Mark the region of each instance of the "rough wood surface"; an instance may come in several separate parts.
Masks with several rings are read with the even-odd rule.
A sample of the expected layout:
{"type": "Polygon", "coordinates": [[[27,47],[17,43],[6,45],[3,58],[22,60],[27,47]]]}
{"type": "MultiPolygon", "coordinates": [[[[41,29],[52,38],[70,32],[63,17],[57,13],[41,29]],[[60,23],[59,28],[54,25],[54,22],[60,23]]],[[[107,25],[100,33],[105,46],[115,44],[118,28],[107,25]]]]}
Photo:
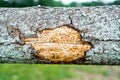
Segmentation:
{"type": "MultiPolygon", "coordinates": [[[[87,7],[67,8],[60,8],[42,7],[38,7],[18,8],[0,8],[0,63],[54,63],[49,60],[47,60],[43,58],[37,57],[38,53],[37,51],[33,49],[32,45],[28,44],[25,44],[24,39],[27,38],[32,37],[36,37],[37,35],[37,31],[50,28],[51,29],[56,28],[63,25],[68,25],[73,27],[76,29],[81,31],[82,39],[82,40],[90,42],[93,46],[93,48],[87,52],[86,53],[85,57],[81,59],[81,58],[68,63],[69,64],[86,64],[107,65],[120,65],[120,6],[99,6],[95,7],[87,7]]],[[[65,62],[61,62],[58,64],[63,63],[67,63],[65,62]]]]}

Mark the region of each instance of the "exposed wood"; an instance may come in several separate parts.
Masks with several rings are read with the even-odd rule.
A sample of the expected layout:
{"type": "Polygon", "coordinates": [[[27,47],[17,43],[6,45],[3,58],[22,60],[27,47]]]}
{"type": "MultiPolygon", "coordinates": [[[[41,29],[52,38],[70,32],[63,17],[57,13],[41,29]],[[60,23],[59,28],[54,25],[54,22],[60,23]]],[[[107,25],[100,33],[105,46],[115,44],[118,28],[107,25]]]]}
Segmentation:
{"type": "MultiPolygon", "coordinates": [[[[78,64],[86,64],[107,65],[120,65],[120,6],[98,6],[96,7],[87,7],[67,8],[60,8],[42,7],[38,7],[18,8],[0,8],[0,63],[56,63],[61,64],[59,63],[78,64]],[[62,40],[62,36],[57,33],[55,33],[61,37],[61,38],[56,37],[57,39],[54,38],[54,40],[57,44],[51,43],[51,39],[48,39],[48,43],[48,44],[45,43],[44,46],[45,47],[50,44],[58,46],[57,47],[58,49],[62,49],[58,47],[61,45],[65,47],[66,41],[71,43],[66,46],[73,44],[77,45],[80,43],[79,47],[82,51],[83,49],[80,48],[81,44],[83,46],[87,44],[88,46],[88,44],[92,46],[92,48],[85,51],[82,57],[72,58],[75,57],[72,52],[71,54],[74,56],[69,59],[63,57],[61,61],[56,61],[55,62],[55,58],[52,58],[53,60],[44,57],[39,54],[39,51],[35,49],[35,48],[32,44],[28,44],[32,42],[27,42],[24,42],[28,39],[29,39],[33,42],[36,41],[40,44],[41,39],[46,42],[46,37],[45,39],[41,38],[39,40],[38,37],[40,37],[37,32],[49,29],[50,30],[59,28],[61,26],[69,26],[73,28],[77,31],[79,31],[79,36],[80,38],[75,39],[78,33],[72,36],[74,38],[69,38],[69,36],[66,36],[66,39],[64,37],[63,42],[59,40],[62,40]],[[81,43],[85,40],[85,44],[81,43]],[[77,40],[77,43],[75,42],[74,41],[77,40]],[[67,41],[64,40],[68,39],[67,41]],[[72,40],[73,42],[70,42],[72,40]],[[61,44],[57,45],[59,43],[61,44]]],[[[65,54],[65,53],[69,55],[67,52],[62,53],[65,54]]],[[[70,35],[74,34],[72,33],[72,31],[70,35]]],[[[47,33],[46,31],[43,32],[47,33]]],[[[41,51],[39,48],[38,49],[41,51]]]]}
{"type": "Polygon", "coordinates": [[[45,59],[49,60],[53,63],[64,62],[71,62],[77,59],[81,58],[85,58],[85,53],[92,48],[92,45],[87,42],[83,41],[82,42],[82,38],[80,34],[80,31],[77,31],[69,26],[60,26],[59,28],[51,29],[49,29],[43,30],[37,33],[37,39],[35,38],[28,38],[24,39],[25,44],[31,44],[34,49],[38,52],[38,57],[43,57],[45,59]]]}

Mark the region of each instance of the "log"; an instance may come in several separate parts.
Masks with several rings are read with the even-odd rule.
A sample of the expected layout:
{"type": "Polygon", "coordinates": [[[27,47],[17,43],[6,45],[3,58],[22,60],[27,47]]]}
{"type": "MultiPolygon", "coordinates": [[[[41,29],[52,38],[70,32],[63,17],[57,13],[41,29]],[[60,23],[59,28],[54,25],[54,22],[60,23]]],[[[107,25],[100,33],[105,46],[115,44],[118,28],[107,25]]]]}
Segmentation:
{"type": "Polygon", "coordinates": [[[56,7],[48,7],[38,6],[23,8],[0,8],[0,63],[17,63],[38,64],[43,64],[41,63],[50,64],[70,64],[101,65],[120,65],[120,6],[118,5],[116,6],[107,6],[85,7],[76,7],[72,8],[56,7]]]}

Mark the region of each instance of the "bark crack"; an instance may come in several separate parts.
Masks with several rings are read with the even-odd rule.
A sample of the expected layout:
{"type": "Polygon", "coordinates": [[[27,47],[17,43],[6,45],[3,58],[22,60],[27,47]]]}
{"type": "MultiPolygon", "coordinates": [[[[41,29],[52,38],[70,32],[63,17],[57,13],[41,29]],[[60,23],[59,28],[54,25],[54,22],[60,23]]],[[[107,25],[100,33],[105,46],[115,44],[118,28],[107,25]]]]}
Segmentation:
{"type": "Polygon", "coordinates": [[[112,41],[119,42],[120,40],[110,39],[105,40],[103,39],[91,38],[84,38],[89,40],[92,41],[112,41]]]}
{"type": "Polygon", "coordinates": [[[73,25],[73,21],[70,15],[69,14],[70,25],[74,26],[73,25]]]}

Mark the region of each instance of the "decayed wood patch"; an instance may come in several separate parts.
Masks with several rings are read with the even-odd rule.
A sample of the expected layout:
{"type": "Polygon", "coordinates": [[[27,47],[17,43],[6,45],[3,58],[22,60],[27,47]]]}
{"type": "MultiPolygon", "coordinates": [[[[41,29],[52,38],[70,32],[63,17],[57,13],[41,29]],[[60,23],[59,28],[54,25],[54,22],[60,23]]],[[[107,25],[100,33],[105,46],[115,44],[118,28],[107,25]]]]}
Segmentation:
{"type": "Polygon", "coordinates": [[[38,57],[42,57],[53,62],[70,62],[75,60],[79,58],[84,58],[85,56],[85,52],[91,49],[92,47],[92,45],[85,41],[82,41],[82,38],[80,34],[80,31],[77,30],[69,26],[63,26],[53,29],[47,29],[40,31],[37,32],[37,34],[38,38],[26,38],[25,41],[26,44],[30,44],[32,45],[34,49],[38,51],[38,57]]]}

